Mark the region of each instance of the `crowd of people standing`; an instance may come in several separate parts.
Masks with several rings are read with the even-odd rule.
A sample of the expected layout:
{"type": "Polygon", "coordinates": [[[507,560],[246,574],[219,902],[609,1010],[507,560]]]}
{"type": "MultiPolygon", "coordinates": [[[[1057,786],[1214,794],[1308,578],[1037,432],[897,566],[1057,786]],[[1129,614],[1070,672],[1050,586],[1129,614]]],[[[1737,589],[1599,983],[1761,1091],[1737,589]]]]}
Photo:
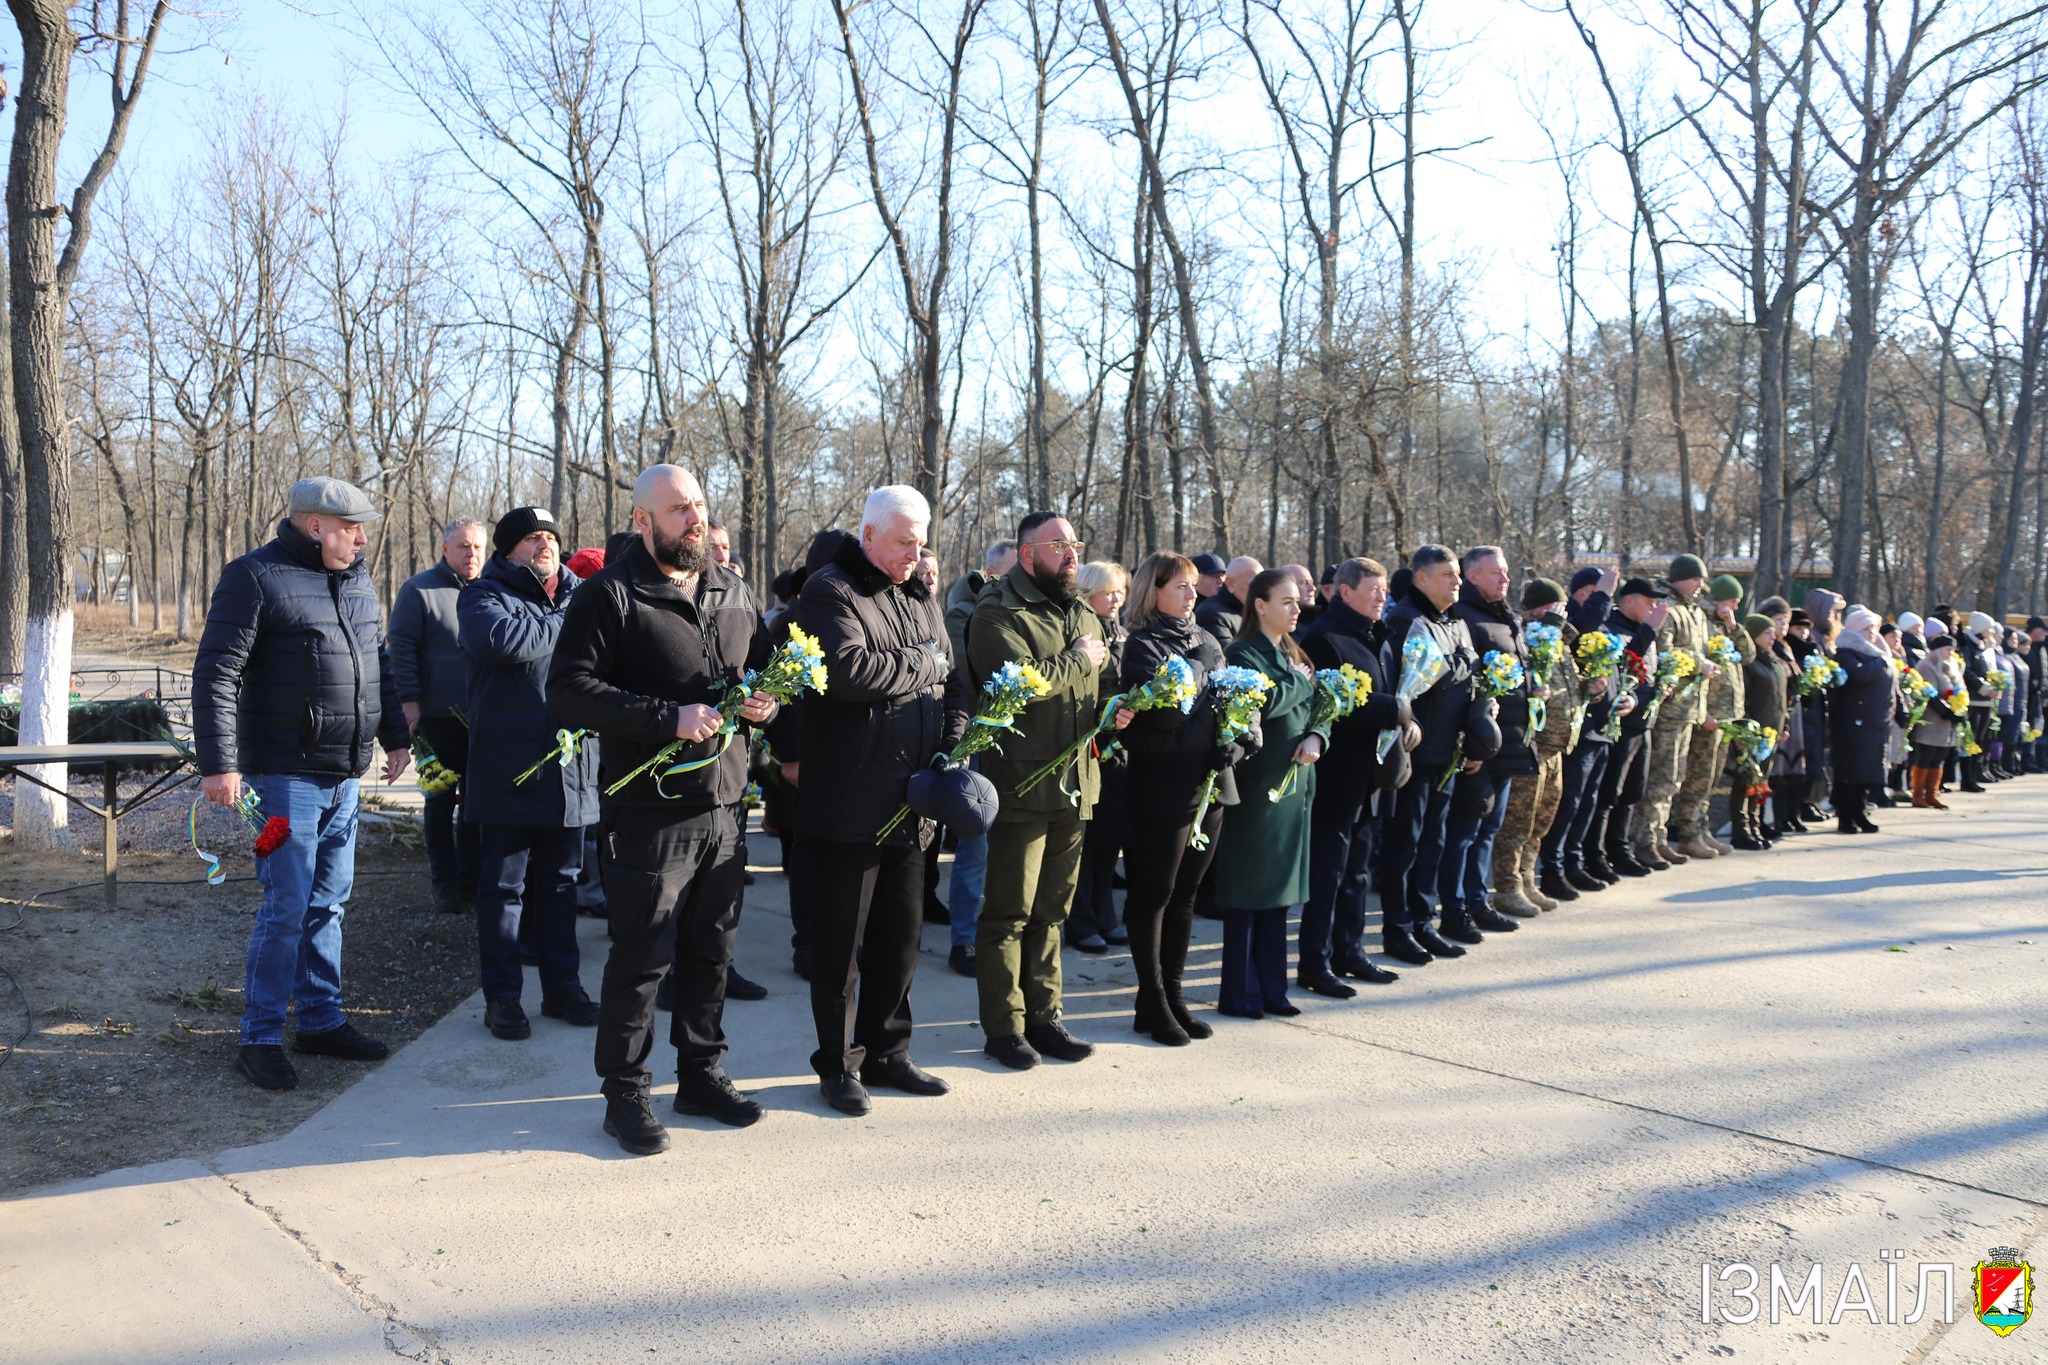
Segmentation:
{"type": "Polygon", "coordinates": [[[757,793],[788,877],[794,968],[809,982],[821,1093],[837,1111],[868,1113],[872,1088],[939,1096],[949,1087],[909,1055],[923,921],[950,924],[949,965],[976,981],[986,1055],[1018,1071],[1094,1052],[1064,1021],[1062,952],[1128,948],[1137,982],[1132,1027],[1167,1047],[1212,1036],[1184,993],[1194,918],[1221,921],[1220,1015],[1243,1019],[1299,1014],[1291,988],[1344,1000],[1513,932],[1558,906],[1693,861],[1762,851],[1831,817],[1844,836],[1877,832],[1872,812],[2041,770],[2048,622],[2016,630],[1980,612],[1878,613],[1821,588],[1744,605],[1744,583],[1684,553],[1656,577],[1594,567],[1517,582],[1500,547],[1422,545],[1394,569],[1358,556],[1325,569],[1159,551],[1130,568],[1091,559],[1067,518],[1038,510],[943,588],[925,499],[907,486],[874,490],[854,531],[823,530],[759,601],[688,471],[662,464],[635,484],[631,530],[570,557],[547,508],[449,525],[442,560],[404,585],[386,627],[361,557],[374,502],[337,479],[302,480],[272,542],[228,565],[213,598],[195,672],[195,746],[209,800],[290,821],[281,843],[256,860],[265,897],[252,935],[238,1069],[266,1089],[297,1083],[283,1043],[290,1008],[296,1050],[372,1061],[385,1052],[341,1011],[340,930],[352,876],[357,784],[381,744],[387,781],[419,756],[435,904],[475,915],[486,1028],[508,1042],[528,1037],[522,959],[538,966],[541,1014],[592,1030],[607,1131],[634,1154],[670,1145],[650,1100],[656,1012],[669,1009],[679,1111],[746,1126],[763,1112],[723,1071],[725,999],[757,990],[732,965],[746,876],[746,812],[757,793]],[[583,990],[575,922],[579,904],[602,907],[611,940],[598,1000],[583,990]],[[792,642],[817,652],[819,685],[786,696],[756,685],[762,669],[792,642]],[[1004,679],[1030,685],[1020,711],[992,721],[981,700],[1004,679]],[[1001,735],[969,762],[954,755],[974,725],[1001,735]],[[1170,673],[1177,705],[1139,700],[1170,673]],[[942,897],[940,851],[955,851],[942,897]]]}

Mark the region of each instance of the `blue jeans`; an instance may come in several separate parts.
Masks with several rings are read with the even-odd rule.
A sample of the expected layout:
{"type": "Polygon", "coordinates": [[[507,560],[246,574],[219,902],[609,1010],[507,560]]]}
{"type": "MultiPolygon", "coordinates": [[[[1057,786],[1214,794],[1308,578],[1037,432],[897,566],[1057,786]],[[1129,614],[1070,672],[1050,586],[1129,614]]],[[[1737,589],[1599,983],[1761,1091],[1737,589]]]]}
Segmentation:
{"type": "Polygon", "coordinates": [[[539,959],[538,973],[544,997],[580,987],[580,957],[576,935],[576,890],[584,849],[584,829],[577,827],[529,827],[491,824],[480,826],[481,870],[476,898],[481,984],[486,1000],[518,1000],[522,993],[521,925],[527,915],[532,915],[534,945],[539,959]]]}
{"type": "Polygon", "coordinates": [[[1452,816],[1448,822],[1438,876],[1439,910],[1444,917],[1462,911],[1467,913],[1484,907],[1495,838],[1504,819],[1513,777],[1482,770],[1458,775],[1453,791],[1462,805],[1490,788],[1493,798],[1491,808],[1484,816],[1452,816]]]}
{"type": "Polygon", "coordinates": [[[301,1036],[339,1029],[346,1021],[341,1009],[340,966],[344,905],[353,885],[359,790],[355,779],[279,774],[251,774],[243,780],[259,797],[263,818],[284,816],[291,824],[290,838],[269,856],[255,861],[264,895],[247,951],[241,1042],[246,1045],[281,1045],[287,1007],[296,1003],[297,1031],[301,1036]]]}
{"type": "Polygon", "coordinates": [[[985,833],[974,838],[958,840],[946,902],[951,923],[951,946],[956,948],[975,945],[976,929],[983,901],[988,858],[988,839],[985,833]]]}

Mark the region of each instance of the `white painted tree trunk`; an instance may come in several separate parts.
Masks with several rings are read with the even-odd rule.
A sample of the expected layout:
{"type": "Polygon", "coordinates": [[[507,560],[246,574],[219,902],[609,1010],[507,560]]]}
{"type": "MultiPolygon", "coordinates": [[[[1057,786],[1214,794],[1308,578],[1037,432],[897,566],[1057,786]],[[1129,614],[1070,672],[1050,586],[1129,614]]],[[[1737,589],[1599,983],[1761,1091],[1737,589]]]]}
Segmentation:
{"type": "MultiPolygon", "coordinates": [[[[69,742],[68,727],[74,616],[68,605],[54,617],[36,617],[28,622],[19,739],[23,745],[61,745],[69,742]]],[[[14,825],[15,848],[29,852],[75,847],[69,831],[69,805],[65,800],[29,781],[16,781],[14,825]]],[[[66,786],[68,771],[66,765],[47,765],[22,771],[61,789],[66,786]]]]}

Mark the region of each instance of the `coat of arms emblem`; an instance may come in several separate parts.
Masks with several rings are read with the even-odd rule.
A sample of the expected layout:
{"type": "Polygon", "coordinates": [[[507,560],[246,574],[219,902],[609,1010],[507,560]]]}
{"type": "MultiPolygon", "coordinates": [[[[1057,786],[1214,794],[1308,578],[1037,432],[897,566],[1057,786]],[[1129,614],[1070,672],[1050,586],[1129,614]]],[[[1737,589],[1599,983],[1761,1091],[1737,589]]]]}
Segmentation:
{"type": "Polygon", "coordinates": [[[2000,1336],[2007,1336],[2029,1319],[2032,1305],[2032,1265],[2021,1260],[2017,1248],[2002,1246],[1990,1248],[1986,1258],[1974,1267],[1973,1309],[1979,1321],[2000,1336]]]}

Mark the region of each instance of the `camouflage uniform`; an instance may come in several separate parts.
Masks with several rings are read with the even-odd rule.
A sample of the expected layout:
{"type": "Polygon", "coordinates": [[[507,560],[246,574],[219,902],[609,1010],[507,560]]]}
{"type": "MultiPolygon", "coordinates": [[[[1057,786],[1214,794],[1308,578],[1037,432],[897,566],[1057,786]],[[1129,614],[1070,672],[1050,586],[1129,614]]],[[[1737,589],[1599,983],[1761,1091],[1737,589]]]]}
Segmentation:
{"type": "MultiPolygon", "coordinates": [[[[1692,736],[1707,714],[1706,691],[1700,679],[1684,685],[1662,705],[1652,724],[1645,795],[1635,808],[1630,834],[1638,854],[1669,847],[1667,828],[1674,799],[1685,778],[1692,736]]],[[[1659,658],[1674,649],[1684,649],[1704,661],[1707,635],[1706,617],[1694,600],[1674,598],[1664,625],[1657,633],[1656,644],[1659,658]]]]}
{"type": "MultiPolygon", "coordinates": [[[[1693,734],[1684,781],[1674,799],[1671,820],[1673,837],[1680,845],[1698,839],[1713,840],[1709,814],[1711,798],[1725,765],[1727,742],[1725,733],[1700,730],[1693,734]]],[[[1706,684],[1707,713],[1722,723],[1744,716],[1744,675],[1741,667],[1725,667],[1706,684]]],[[[1755,645],[1741,624],[1730,625],[1714,615],[1708,615],[1709,639],[1718,636],[1732,642],[1745,666],[1755,659],[1755,645]]]]}
{"type": "Polygon", "coordinates": [[[1499,892],[1515,887],[1526,895],[1536,889],[1537,857],[1542,840],[1547,834],[1561,798],[1564,756],[1575,742],[1575,724],[1581,713],[1582,684],[1572,653],[1577,633],[1560,616],[1548,615],[1529,619],[1559,626],[1562,631],[1562,656],[1552,668],[1548,680],[1547,719],[1544,729],[1530,732],[1529,741],[1539,767],[1535,774],[1516,778],[1493,851],[1493,883],[1499,892]]]}

